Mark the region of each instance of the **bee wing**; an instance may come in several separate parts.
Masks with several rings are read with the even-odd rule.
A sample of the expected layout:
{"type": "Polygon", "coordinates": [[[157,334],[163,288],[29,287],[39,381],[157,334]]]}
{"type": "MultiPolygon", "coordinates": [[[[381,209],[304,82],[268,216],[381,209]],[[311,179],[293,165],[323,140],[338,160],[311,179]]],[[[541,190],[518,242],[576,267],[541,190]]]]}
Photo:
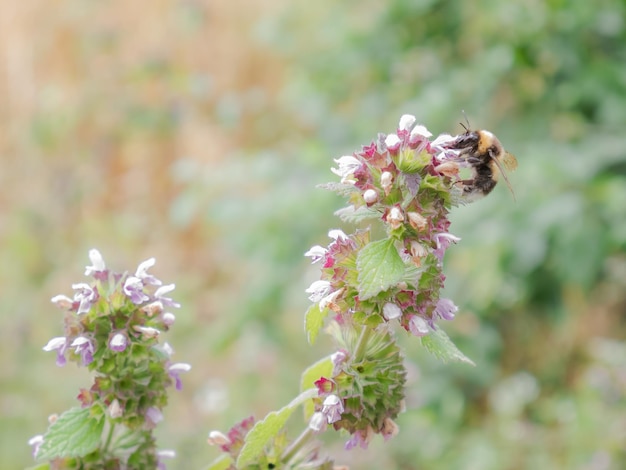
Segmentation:
{"type": "Polygon", "coordinates": [[[515,171],[513,170],[517,169],[518,163],[516,157],[512,154],[508,152],[505,151],[504,155],[502,158],[502,166],[507,169],[505,170],[511,171],[515,171]]]}
{"type": "Polygon", "coordinates": [[[493,162],[494,161],[503,177],[507,185],[513,196],[514,201],[516,201],[515,194],[512,186],[509,181],[506,173],[505,168],[511,171],[515,170],[517,167],[517,159],[511,154],[506,151],[502,159],[501,163],[499,159],[492,157],[493,162]]]}

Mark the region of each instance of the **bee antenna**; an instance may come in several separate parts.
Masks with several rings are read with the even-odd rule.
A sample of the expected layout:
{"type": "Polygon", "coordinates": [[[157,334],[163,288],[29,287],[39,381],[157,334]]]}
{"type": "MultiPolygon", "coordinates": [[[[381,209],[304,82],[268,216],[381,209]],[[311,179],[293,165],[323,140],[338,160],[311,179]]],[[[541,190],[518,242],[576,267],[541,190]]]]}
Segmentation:
{"type": "Polygon", "coordinates": [[[464,128],[466,132],[469,132],[471,127],[468,119],[466,114],[464,110],[462,110],[462,113],[465,119],[466,125],[465,124],[461,122],[460,125],[464,128]]]}

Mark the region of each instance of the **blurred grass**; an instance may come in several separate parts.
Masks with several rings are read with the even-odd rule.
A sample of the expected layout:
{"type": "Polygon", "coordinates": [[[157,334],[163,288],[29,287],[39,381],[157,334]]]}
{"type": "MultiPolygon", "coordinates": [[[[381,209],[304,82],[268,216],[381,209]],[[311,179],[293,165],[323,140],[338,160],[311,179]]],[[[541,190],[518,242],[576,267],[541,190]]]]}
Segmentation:
{"type": "Polygon", "coordinates": [[[459,317],[447,328],[478,367],[444,366],[427,357],[410,338],[403,339],[414,375],[399,436],[387,445],[376,441],[369,452],[344,453],[339,436],[327,436],[340,461],[357,468],[506,469],[546,468],[619,469],[625,464],[624,323],[626,308],[626,136],[626,37],[624,4],[616,0],[575,4],[484,0],[471,4],[442,1],[289,2],[276,0],[241,2],[172,1],[138,2],[72,0],[53,4],[40,1],[0,3],[0,153],[3,165],[0,175],[0,353],[2,468],[21,468],[31,463],[27,439],[46,429],[46,416],[73,406],[78,388],[90,383],[85,371],[69,366],[59,370],[41,347],[61,330],[61,315],[48,300],[81,279],[89,248],[98,247],[111,267],[130,270],[147,257],[157,257],[156,275],[175,284],[182,308],[168,340],[176,350],[176,359],[194,365],[182,392],[172,395],[159,436],[161,446],[179,451],[170,468],[200,468],[218,453],[203,442],[209,429],[226,429],[249,414],[261,415],[286,403],[296,393],[299,372],[331,349],[325,337],[313,349],[307,345],[301,326],[307,303],[303,290],[318,274],[301,256],[311,245],[325,242],[327,230],[338,225],[331,212],[342,202],[314,186],[330,179],[331,158],[351,152],[380,133],[393,131],[401,113],[413,113],[434,132],[458,132],[463,109],[474,126],[492,129],[518,158],[521,168],[511,176],[518,203],[501,187],[483,201],[454,211],[452,232],[464,240],[448,252],[446,263],[448,293],[460,307],[459,317]]]}

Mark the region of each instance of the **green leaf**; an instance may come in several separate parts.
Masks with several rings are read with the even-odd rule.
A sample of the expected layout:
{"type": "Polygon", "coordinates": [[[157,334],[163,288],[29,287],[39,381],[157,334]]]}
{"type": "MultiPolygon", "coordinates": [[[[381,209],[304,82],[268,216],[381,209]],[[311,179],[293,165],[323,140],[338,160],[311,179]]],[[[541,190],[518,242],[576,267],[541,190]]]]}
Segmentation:
{"type": "Polygon", "coordinates": [[[209,467],[205,470],[227,470],[232,467],[234,463],[233,458],[227,454],[223,454],[211,463],[209,467]]]}
{"type": "Polygon", "coordinates": [[[24,470],[50,470],[50,463],[46,462],[47,463],[44,463],[29,467],[24,470]]]}
{"type": "Polygon", "coordinates": [[[359,296],[360,300],[366,300],[395,285],[403,278],[405,271],[405,266],[394,245],[393,239],[384,239],[367,244],[358,254],[357,263],[359,287],[359,296]]]}
{"type": "Polygon", "coordinates": [[[302,393],[287,405],[279,410],[270,413],[261,421],[257,422],[246,436],[244,445],[237,459],[236,468],[242,468],[255,463],[264,452],[264,448],[269,441],[277,436],[297,406],[316,396],[318,390],[312,389],[302,393]]]}
{"type": "Polygon", "coordinates": [[[366,206],[363,206],[356,208],[352,205],[343,208],[335,211],[334,215],[340,217],[342,221],[354,224],[357,224],[365,220],[372,219],[378,219],[381,217],[381,213],[379,211],[373,210],[366,206]]]}
{"type": "Polygon", "coordinates": [[[72,457],[83,456],[97,449],[100,444],[105,421],[104,419],[97,420],[92,417],[90,408],[80,408],[76,407],[69,410],[62,414],[49,428],[44,436],[44,440],[39,449],[37,456],[38,459],[50,460],[60,457],[72,457]]]}
{"type": "Polygon", "coordinates": [[[327,307],[323,310],[320,310],[318,302],[315,304],[310,306],[305,315],[305,330],[307,334],[307,337],[309,344],[313,345],[315,342],[320,330],[323,326],[324,320],[328,314],[329,311],[327,307]]]}
{"type": "MultiPolygon", "coordinates": [[[[321,359],[307,368],[303,373],[301,377],[300,390],[302,391],[310,389],[315,387],[314,382],[320,379],[320,377],[325,377],[330,378],[334,367],[330,356],[321,359]]],[[[311,417],[314,411],[314,404],[312,401],[304,402],[304,415],[307,420],[311,417]]]]}
{"type": "Polygon", "coordinates": [[[475,366],[475,363],[461,352],[442,329],[438,327],[438,329],[421,338],[422,345],[432,354],[444,362],[452,361],[465,363],[475,366]]]}

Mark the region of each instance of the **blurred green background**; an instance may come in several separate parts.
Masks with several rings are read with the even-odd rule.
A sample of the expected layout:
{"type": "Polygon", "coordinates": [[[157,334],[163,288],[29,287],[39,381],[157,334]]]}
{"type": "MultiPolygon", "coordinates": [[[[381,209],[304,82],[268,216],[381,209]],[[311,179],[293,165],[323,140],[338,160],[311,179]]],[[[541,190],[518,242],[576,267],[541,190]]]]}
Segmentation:
{"type": "Polygon", "coordinates": [[[41,346],[62,332],[62,315],[48,300],[82,280],[89,248],[98,247],[110,268],[134,270],[138,262],[155,255],[157,277],[177,284],[176,297],[183,304],[168,340],[176,350],[175,359],[193,364],[182,391],[173,393],[158,434],[161,447],[178,450],[170,469],[201,468],[219,453],[204,442],[209,429],[225,429],[250,414],[260,416],[287,403],[297,392],[300,371],[333,349],[326,337],[310,348],[303,332],[303,314],[308,305],[304,290],[318,275],[301,255],[313,244],[327,244],[326,231],[341,225],[332,213],[343,201],[314,187],[331,179],[332,159],[366,145],[380,132],[394,132],[401,113],[412,113],[434,133],[459,133],[463,109],[474,127],[491,129],[519,160],[519,170],[510,176],[517,203],[502,184],[487,199],[453,211],[451,232],[463,239],[446,254],[447,294],[461,307],[456,320],[444,327],[477,366],[439,364],[400,330],[411,378],[400,435],[386,445],[377,438],[368,451],[342,451],[345,436],[325,436],[338,462],[365,469],[626,469],[626,123],[626,4],[621,0],[578,2],[528,0],[459,2],[430,0],[292,1],[284,0],[210,1],[206,0],[0,2],[0,240],[1,468],[19,468],[32,464],[27,439],[46,430],[48,415],[75,406],[78,388],[91,383],[87,371],[71,364],[60,370],[41,346]]]}

